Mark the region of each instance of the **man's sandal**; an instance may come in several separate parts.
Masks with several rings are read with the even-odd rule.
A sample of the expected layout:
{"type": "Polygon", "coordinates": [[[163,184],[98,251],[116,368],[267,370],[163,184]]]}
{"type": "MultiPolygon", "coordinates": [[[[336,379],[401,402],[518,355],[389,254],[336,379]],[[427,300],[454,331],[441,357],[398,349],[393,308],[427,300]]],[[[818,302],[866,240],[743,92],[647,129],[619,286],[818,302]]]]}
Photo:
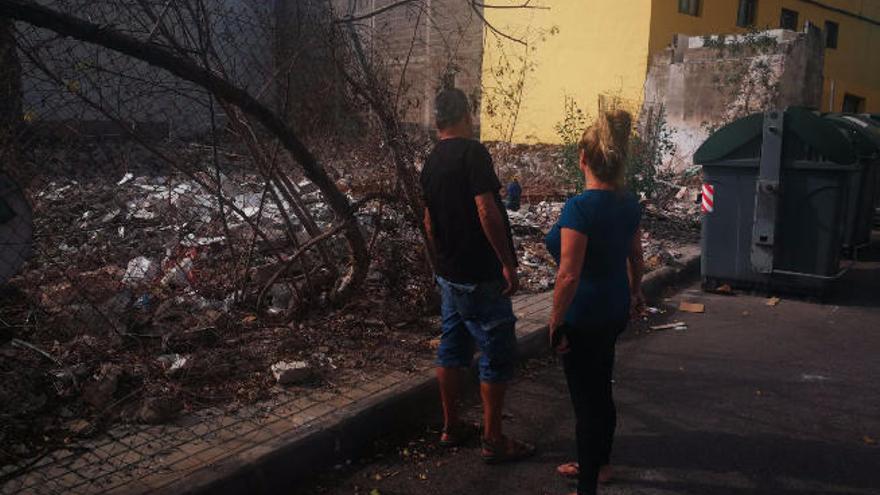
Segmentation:
{"type": "Polygon", "coordinates": [[[464,444],[479,433],[479,426],[471,423],[463,422],[451,427],[445,427],[442,431],[439,443],[441,447],[451,448],[460,446],[464,444]]]}
{"type": "Polygon", "coordinates": [[[511,439],[507,437],[503,437],[495,442],[483,439],[481,456],[483,461],[487,464],[496,464],[521,460],[531,456],[535,454],[536,450],[535,446],[524,442],[511,439]]]}

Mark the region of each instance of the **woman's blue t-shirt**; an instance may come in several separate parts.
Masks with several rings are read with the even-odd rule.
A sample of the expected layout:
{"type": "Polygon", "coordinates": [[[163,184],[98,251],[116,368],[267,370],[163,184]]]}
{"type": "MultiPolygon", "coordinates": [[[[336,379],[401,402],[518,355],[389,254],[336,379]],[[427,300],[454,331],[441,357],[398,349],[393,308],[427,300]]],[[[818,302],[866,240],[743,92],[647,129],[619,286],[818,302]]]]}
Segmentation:
{"type": "Polygon", "coordinates": [[[548,251],[559,264],[561,252],[561,228],[573,229],[587,236],[587,251],[579,285],[574,299],[565,317],[565,322],[579,329],[597,325],[611,325],[624,324],[629,317],[630,303],[630,292],[627,274],[627,259],[631,249],[633,237],[641,221],[641,208],[634,195],[615,191],[589,190],[568,200],[557,223],[546,236],[545,241],[548,251]]]}

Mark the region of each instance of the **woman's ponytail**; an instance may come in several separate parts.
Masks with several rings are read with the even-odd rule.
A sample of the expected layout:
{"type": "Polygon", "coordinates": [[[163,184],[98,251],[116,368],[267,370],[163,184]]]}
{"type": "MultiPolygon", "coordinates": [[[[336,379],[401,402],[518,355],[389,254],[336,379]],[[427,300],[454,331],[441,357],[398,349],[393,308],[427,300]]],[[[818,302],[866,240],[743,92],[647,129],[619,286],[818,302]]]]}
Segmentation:
{"type": "Polygon", "coordinates": [[[606,113],[598,118],[596,123],[587,129],[582,136],[579,146],[585,157],[587,165],[597,178],[618,188],[622,188],[624,184],[625,170],[627,155],[632,128],[632,117],[628,112],[621,110],[614,110],[606,113]]]}

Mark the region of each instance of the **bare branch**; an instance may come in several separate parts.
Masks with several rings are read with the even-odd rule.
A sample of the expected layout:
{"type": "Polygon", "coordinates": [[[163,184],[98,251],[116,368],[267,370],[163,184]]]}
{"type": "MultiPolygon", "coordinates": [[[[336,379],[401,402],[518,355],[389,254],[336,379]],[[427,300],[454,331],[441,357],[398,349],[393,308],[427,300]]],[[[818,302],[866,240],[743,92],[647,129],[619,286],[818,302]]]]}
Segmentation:
{"type": "Polygon", "coordinates": [[[421,0],[400,0],[396,2],[362,15],[356,16],[351,15],[340,18],[334,22],[338,24],[357,22],[377,16],[383,13],[400,7],[406,5],[423,1],[421,0]]]}

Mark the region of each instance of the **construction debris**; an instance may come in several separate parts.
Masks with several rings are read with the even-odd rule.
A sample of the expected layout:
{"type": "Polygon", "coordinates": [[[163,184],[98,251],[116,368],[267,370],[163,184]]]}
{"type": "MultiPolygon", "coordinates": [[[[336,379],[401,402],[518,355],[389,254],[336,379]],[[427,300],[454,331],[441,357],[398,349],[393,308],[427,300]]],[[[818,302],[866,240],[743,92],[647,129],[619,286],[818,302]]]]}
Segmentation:
{"type": "Polygon", "coordinates": [[[278,384],[283,385],[292,385],[301,384],[310,380],[313,376],[313,371],[307,362],[302,361],[286,362],[282,361],[272,365],[271,370],[278,384]]]}

